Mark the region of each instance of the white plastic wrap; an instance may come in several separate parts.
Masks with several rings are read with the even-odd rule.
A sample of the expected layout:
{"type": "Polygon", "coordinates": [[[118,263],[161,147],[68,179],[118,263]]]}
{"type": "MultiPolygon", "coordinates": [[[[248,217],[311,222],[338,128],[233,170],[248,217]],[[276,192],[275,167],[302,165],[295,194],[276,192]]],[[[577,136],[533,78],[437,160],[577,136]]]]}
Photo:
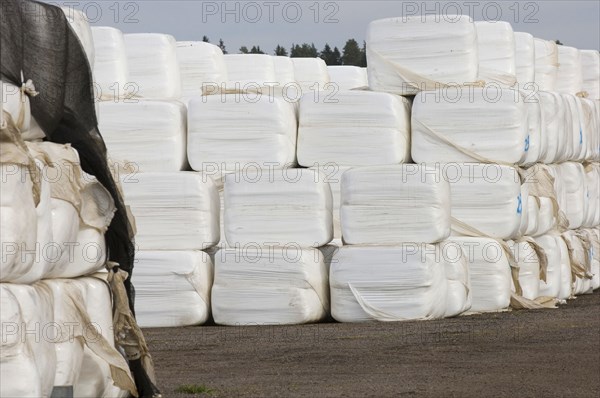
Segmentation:
{"type": "Polygon", "coordinates": [[[4,117],[2,111],[8,112],[11,116],[13,121],[19,130],[24,141],[31,141],[43,138],[46,136],[31,114],[30,99],[29,95],[22,95],[19,87],[4,81],[0,81],[0,123],[4,121],[4,117]]]}
{"type": "Polygon", "coordinates": [[[448,182],[440,177],[441,169],[432,166],[405,164],[403,165],[363,167],[350,169],[342,175],[340,216],[343,239],[346,244],[395,244],[405,242],[435,243],[448,237],[450,233],[450,188],[448,182]]]}
{"type": "Polygon", "coordinates": [[[130,83],[124,37],[121,31],[114,27],[92,27],[91,29],[93,36],[95,55],[95,62],[93,72],[93,78],[96,85],[96,89],[101,91],[95,95],[104,99],[111,99],[131,95],[136,93],[136,86],[130,83]]]}
{"type": "Polygon", "coordinates": [[[136,221],[137,232],[136,243],[141,250],[202,250],[214,246],[219,241],[219,211],[220,205],[218,192],[211,178],[196,172],[177,172],[175,173],[141,173],[131,176],[123,176],[121,184],[123,188],[126,202],[130,207],[136,221]]]}
{"type": "Polygon", "coordinates": [[[287,56],[273,56],[272,59],[274,66],[276,81],[280,86],[285,86],[286,84],[290,84],[295,83],[294,65],[291,59],[287,56]]]}
{"type": "Polygon", "coordinates": [[[438,260],[434,254],[436,247],[431,245],[415,245],[402,246],[366,246],[342,247],[334,255],[330,268],[331,308],[332,315],[338,322],[361,322],[374,320],[385,321],[420,320],[441,318],[446,314],[447,284],[445,270],[446,264],[438,260]]]}
{"type": "Polygon", "coordinates": [[[572,280],[572,295],[577,296],[583,294],[591,293],[593,286],[593,270],[591,269],[591,265],[588,249],[584,246],[584,242],[580,238],[575,231],[566,231],[560,236],[564,239],[572,253],[570,253],[571,265],[572,269],[577,265],[585,269],[585,276],[575,276],[574,280],[572,280]]]}
{"type": "Polygon", "coordinates": [[[469,16],[459,15],[437,15],[428,14],[420,16],[409,16],[376,20],[369,24],[366,41],[369,87],[375,91],[382,91],[411,96],[421,90],[436,88],[436,83],[449,84],[463,84],[476,81],[478,68],[477,37],[475,26],[469,16]]]}
{"type": "Polygon", "coordinates": [[[593,229],[592,228],[588,229],[584,229],[580,230],[583,236],[588,240],[590,244],[589,252],[590,262],[591,260],[592,286],[593,290],[597,290],[600,286],[600,230],[597,228],[593,229]]]}
{"type": "Polygon", "coordinates": [[[582,91],[583,86],[582,65],[580,52],[577,48],[562,45],[558,45],[558,64],[559,62],[556,84],[556,91],[562,93],[574,95],[582,91]]]}
{"type": "Polygon", "coordinates": [[[561,276],[559,294],[558,298],[561,300],[566,300],[571,298],[573,286],[570,259],[569,255],[568,248],[564,239],[560,235],[556,235],[555,237],[557,244],[557,246],[560,251],[560,272],[561,276]]]}
{"type": "Polygon", "coordinates": [[[535,80],[535,60],[536,56],[535,51],[534,37],[530,34],[525,32],[514,32],[514,36],[516,45],[516,73],[517,81],[522,88],[524,84],[536,81],[535,80]]]}
{"type": "Polygon", "coordinates": [[[558,173],[555,183],[563,186],[565,194],[564,200],[559,199],[559,206],[565,213],[569,222],[569,229],[576,229],[581,227],[585,219],[587,202],[587,187],[584,168],[581,164],[572,162],[567,162],[554,166],[558,173]]]}
{"type": "Polygon", "coordinates": [[[564,121],[564,125],[562,134],[564,139],[564,145],[560,153],[559,161],[571,161],[576,159],[583,148],[583,130],[580,121],[579,112],[580,102],[579,98],[574,95],[566,94],[561,94],[565,106],[564,121]]]}
{"type": "Polygon", "coordinates": [[[129,75],[131,80],[136,86],[136,95],[147,98],[166,99],[178,99],[181,95],[181,80],[177,55],[175,39],[171,35],[152,33],[137,33],[124,35],[129,75]]]}
{"type": "Polygon", "coordinates": [[[472,297],[470,279],[468,267],[467,258],[461,246],[455,242],[441,242],[439,248],[444,259],[445,273],[447,285],[446,311],[444,317],[450,317],[459,315],[469,310],[472,305],[472,297]]]}
{"type": "Polygon", "coordinates": [[[298,140],[297,149],[298,163],[302,166],[310,167],[316,164],[323,165],[330,162],[345,166],[359,166],[396,164],[410,161],[410,102],[402,97],[390,94],[364,91],[339,91],[335,97],[336,103],[321,100],[315,103],[313,94],[305,94],[300,102],[298,140]]]}
{"type": "Polygon", "coordinates": [[[88,19],[85,13],[70,6],[68,7],[61,7],[73,31],[78,38],[84,50],[89,62],[91,68],[93,68],[95,63],[95,56],[94,41],[90,25],[89,24],[88,19]]]}
{"type": "Polygon", "coordinates": [[[0,163],[0,173],[2,177],[0,193],[0,220],[1,253],[0,260],[0,282],[11,282],[24,277],[34,265],[36,260],[37,220],[36,207],[34,201],[32,179],[27,169],[17,164],[0,163]]]}
{"type": "Polygon", "coordinates": [[[545,156],[547,149],[546,136],[542,132],[543,125],[541,105],[541,101],[539,96],[535,90],[525,90],[520,92],[521,94],[521,98],[524,99],[528,117],[528,139],[526,143],[527,150],[523,153],[520,164],[527,165],[532,165],[536,163],[545,156]]]}
{"type": "Polygon", "coordinates": [[[136,292],[136,318],[140,327],[179,327],[203,324],[209,318],[210,310],[210,291],[213,279],[213,265],[209,255],[201,251],[141,251],[136,252],[135,284],[136,292]]]}
{"type": "Polygon", "coordinates": [[[299,324],[319,321],[325,317],[329,310],[329,290],[327,269],[322,252],[316,249],[300,249],[295,247],[264,249],[252,247],[244,249],[222,249],[215,254],[215,277],[211,297],[214,322],[223,325],[237,325],[299,324]]]}
{"type": "Polygon", "coordinates": [[[518,280],[522,290],[522,297],[527,299],[534,300],[539,297],[540,279],[540,261],[533,247],[529,242],[523,241],[515,241],[509,240],[507,242],[511,249],[519,267],[519,273],[518,280]]]}
{"type": "Polygon", "coordinates": [[[270,246],[281,246],[294,245],[302,247],[317,247],[327,244],[333,239],[332,194],[325,175],[310,169],[286,169],[269,172],[261,172],[250,174],[241,173],[228,175],[225,181],[224,199],[225,203],[225,233],[228,244],[234,247],[249,245],[270,246]]]}
{"type": "Polygon", "coordinates": [[[236,101],[236,94],[213,95],[191,100],[188,109],[188,156],[191,167],[198,171],[244,171],[248,168],[281,168],[294,166],[295,160],[297,127],[294,106],[282,98],[269,98],[263,95],[255,102],[240,100],[236,101]]]}
{"type": "Polygon", "coordinates": [[[582,162],[586,160],[590,161],[596,159],[596,155],[600,150],[599,144],[600,130],[597,124],[597,118],[595,117],[596,109],[594,101],[586,98],[581,98],[577,97],[578,103],[579,118],[581,131],[579,138],[579,152],[575,159],[577,161],[582,162]]]}
{"type": "Polygon", "coordinates": [[[596,50],[580,50],[583,85],[583,91],[587,91],[589,99],[596,100],[600,100],[600,53],[596,50]]]}
{"type": "Polygon", "coordinates": [[[540,90],[551,92],[556,90],[559,60],[558,59],[558,45],[553,41],[534,38],[535,56],[535,82],[540,90]]]}
{"type": "Polygon", "coordinates": [[[342,237],[340,219],[341,193],[341,188],[342,174],[351,167],[339,166],[333,163],[329,163],[318,167],[320,174],[324,176],[324,180],[329,184],[331,191],[333,200],[332,201],[333,229],[334,232],[332,245],[336,242],[341,245],[341,239],[342,237]]]}
{"type": "Polygon", "coordinates": [[[562,278],[561,253],[561,248],[559,240],[563,240],[560,237],[553,234],[547,234],[535,238],[536,243],[542,247],[545,252],[547,258],[546,281],[540,280],[539,283],[539,297],[550,297],[559,298],[560,294],[562,278]]]}
{"type": "Polygon", "coordinates": [[[492,239],[486,238],[460,237],[453,237],[449,241],[458,243],[462,248],[467,259],[471,286],[472,300],[471,311],[478,312],[486,312],[504,310],[510,305],[511,289],[512,282],[510,265],[504,251],[498,242],[492,239]]]}
{"type": "Polygon", "coordinates": [[[591,163],[584,168],[586,180],[587,195],[585,220],[584,221],[583,226],[590,228],[600,226],[600,165],[597,163],[591,163]]]}
{"type": "Polygon", "coordinates": [[[294,68],[294,73],[296,81],[301,87],[304,93],[315,92],[313,91],[327,89],[326,85],[330,82],[330,79],[326,63],[320,58],[291,58],[294,68]]]}
{"type": "Polygon", "coordinates": [[[183,170],[187,164],[186,157],[186,109],[184,104],[178,101],[148,100],[135,100],[130,102],[100,102],[100,108],[101,120],[99,124],[99,128],[106,143],[109,156],[114,160],[132,163],[135,170],[145,172],[164,171],[162,172],[183,170]]]}
{"type": "Polygon", "coordinates": [[[413,160],[417,163],[456,162],[479,161],[461,151],[467,150],[490,161],[513,163],[519,162],[528,150],[528,109],[519,93],[512,90],[481,89],[470,87],[419,93],[414,99],[412,109],[412,124],[411,151],[413,160]]]}
{"type": "Polygon", "coordinates": [[[346,65],[335,65],[327,67],[331,83],[336,85],[339,90],[347,90],[364,87],[368,86],[367,69],[361,67],[346,65]]]}
{"type": "Polygon", "coordinates": [[[538,236],[543,235],[550,231],[555,226],[556,222],[554,215],[554,207],[553,203],[551,199],[546,197],[540,197],[539,199],[540,203],[539,208],[537,215],[537,226],[534,231],[529,231],[531,236],[538,236]]]}
{"type": "Polygon", "coordinates": [[[222,50],[218,46],[205,42],[185,41],[183,42],[177,42],[177,55],[182,87],[182,96],[186,99],[196,96],[202,95],[202,91],[203,85],[210,83],[220,85],[227,80],[227,68],[222,50]]]}
{"type": "Polygon", "coordinates": [[[49,397],[53,389],[56,365],[56,355],[53,342],[59,337],[53,315],[53,300],[51,294],[47,291],[33,286],[7,283],[0,283],[0,302],[1,306],[0,317],[2,324],[2,336],[0,356],[0,396],[5,397],[49,397]]]}
{"type": "Polygon", "coordinates": [[[251,84],[265,87],[265,83],[272,83],[276,82],[275,68],[272,56],[264,54],[226,54],[224,57],[228,78],[227,88],[236,88],[234,84],[239,83],[241,89],[244,85],[251,84]]]}
{"type": "Polygon", "coordinates": [[[520,230],[523,236],[535,236],[537,231],[539,227],[539,216],[540,208],[538,205],[537,199],[533,196],[528,196],[526,204],[527,205],[527,209],[526,213],[527,217],[526,228],[520,230]]]}
{"type": "Polygon", "coordinates": [[[563,150],[567,136],[563,133],[564,129],[565,103],[560,94],[553,92],[540,91],[539,94],[540,105],[542,113],[542,127],[541,134],[545,137],[546,147],[545,155],[542,157],[541,161],[548,164],[553,163],[559,159],[563,150]]]}
{"type": "Polygon", "coordinates": [[[480,231],[489,236],[502,239],[508,239],[518,236],[523,212],[523,206],[527,206],[527,200],[523,201],[520,178],[516,169],[512,167],[493,164],[467,163],[458,163],[445,166],[444,171],[445,178],[450,182],[450,198],[452,217],[480,231]]]}
{"type": "Polygon", "coordinates": [[[493,82],[500,84],[506,87],[512,87],[516,82],[516,44],[513,30],[510,23],[502,21],[477,21],[475,24],[477,36],[479,66],[478,73],[478,78],[488,83],[493,82]]]}

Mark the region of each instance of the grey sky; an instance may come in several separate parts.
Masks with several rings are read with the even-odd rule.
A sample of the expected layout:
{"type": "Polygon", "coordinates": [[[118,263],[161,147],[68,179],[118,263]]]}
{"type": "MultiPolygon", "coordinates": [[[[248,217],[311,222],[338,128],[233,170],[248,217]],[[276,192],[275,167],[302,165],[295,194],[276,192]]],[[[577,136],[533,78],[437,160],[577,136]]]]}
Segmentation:
{"type": "Polygon", "coordinates": [[[460,13],[474,16],[475,20],[493,20],[500,19],[512,23],[514,31],[524,31],[545,39],[560,39],[564,44],[583,49],[600,49],[600,0],[571,1],[565,0],[519,1],[512,0],[504,1],[391,1],[346,0],[330,1],[287,1],[279,0],[235,1],[173,0],[169,1],[149,0],[126,1],[106,0],[89,1],[46,1],[50,3],[70,5],[85,10],[93,25],[104,25],[117,27],[126,33],[148,32],[167,33],[172,35],[178,40],[201,40],[203,35],[207,35],[214,44],[222,37],[229,53],[237,53],[240,46],[258,45],[266,52],[272,53],[278,43],[289,49],[292,43],[313,43],[320,51],[326,42],[341,49],[348,38],[354,38],[362,44],[369,21],[381,18],[401,16],[437,9],[448,14],[460,13]]]}

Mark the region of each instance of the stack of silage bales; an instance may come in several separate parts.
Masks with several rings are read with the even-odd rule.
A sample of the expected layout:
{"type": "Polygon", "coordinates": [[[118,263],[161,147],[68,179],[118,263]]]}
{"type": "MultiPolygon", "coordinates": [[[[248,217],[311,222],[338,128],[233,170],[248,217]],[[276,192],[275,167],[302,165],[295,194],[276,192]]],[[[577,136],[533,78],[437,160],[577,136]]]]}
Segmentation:
{"type": "Polygon", "coordinates": [[[114,202],[107,190],[93,177],[82,172],[78,154],[71,146],[36,140],[22,140],[37,135],[24,125],[16,126],[20,115],[31,121],[28,97],[15,87],[3,82],[3,93],[16,93],[3,96],[3,104],[19,103],[19,109],[9,106],[0,111],[2,144],[0,163],[2,177],[0,193],[1,231],[0,289],[2,336],[2,359],[0,363],[0,396],[47,396],[72,392],[75,396],[88,397],[106,396],[125,397],[136,390],[126,361],[116,347],[113,332],[112,297],[104,270],[107,260],[107,250],[104,235],[115,213],[114,202]]]}

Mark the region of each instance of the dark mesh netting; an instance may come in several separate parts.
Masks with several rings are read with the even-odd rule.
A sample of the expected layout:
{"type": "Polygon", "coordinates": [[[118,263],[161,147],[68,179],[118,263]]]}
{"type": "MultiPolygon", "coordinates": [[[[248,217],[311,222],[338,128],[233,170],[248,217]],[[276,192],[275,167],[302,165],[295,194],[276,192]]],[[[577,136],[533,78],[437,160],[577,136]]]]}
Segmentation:
{"type": "MultiPolygon", "coordinates": [[[[130,276],[125,283],[132,313],[134,309],[134,290],[130,280],[133,271],[134,249],[132,229],[128,219],[123,200],[112,177],[107,160],[106,147],[98,129],[95,111],[92,78],[89,62],[76,34],[72,31],[63,11],[58,7],[29,0],[0,0],[0,68],[1,79],[21,87],[21,73],[25,81],[32,80],[39,95],[30,98],[31,113],[45,133],[46,140],[57,143],[69,143],[78,151],[83,170],[97,178],[108,190],[114,199],[117,211],[105,236],[110,260],[118,263],[130,276]]],[[[153,396],[155,390],[139,364],[130,364],[140,396],[153,396]]]]}

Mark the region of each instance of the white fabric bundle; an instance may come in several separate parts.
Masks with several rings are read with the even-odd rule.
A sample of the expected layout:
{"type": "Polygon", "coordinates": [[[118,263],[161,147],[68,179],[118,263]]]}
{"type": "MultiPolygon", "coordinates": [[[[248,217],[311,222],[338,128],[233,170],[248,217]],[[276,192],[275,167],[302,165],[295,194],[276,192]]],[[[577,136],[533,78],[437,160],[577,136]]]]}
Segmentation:
{"type": "Polygon", "coordinates": [[[232,89],[236,88],[236,83],[239,83],[241,89],[250,84],[262,87],[267,83],[276,83],[276,79],[275,68],[272,56],[264,54],[226,54],[224,57],[228,78],[227,86],[232,89]]]}
{"type": "Polygon", "coordinates": [[[125,199],[135,217],[137,230],[136,243],[142,250],[202,250],[214,246],[219,240],[219,209],[220,205],[218,192],[211,178],[195,172],[157,173],[138,173],[137,175],[122,177],[122,183],[125,199]]]}
{"type": "Polygon", "coordinates": [[[127,163],[132,163],[135,170],[144,172],[157,171],[178,171],[184,169],[186,165],[186,109],[184,104],[178,101],[158,100],[136,100],[134,101],[117,102],[109,101],[100,103],[101,120],[99,124],[99,128],[106,143],[109,155],[114,160],[123,161],[127,163]]]}
{"type": "Polygon", "coordinates": [[[402,97],[390,94],[364,91],[339,91],[335,96],[335,103],[324,101],[315,102],[312,94],[305,94],[300,102],[299,115],[298,145],[297,149],[298,163],[302,166],[310,167],[315,165],[323,165],[330,162],[345,166],[358,166],[396,164],[410,161],[410,102],[402,97]]]}
{"type": "Polygon", "coordinates": [[[584,168],[586,181],[587,195],[585,218],[583,224],[583,226],[590,228],[597,227],[600,223],[600,165],[597,163],[591,163],[584,168]]]}
{"type": "Polygon", "coordinates": [[[507,242],[519,267],[518,281],[522,289],[522,294],[521,296],[527,299],[534,300],[539,297],[540,279],[540,261],[538,256],[536,253],[532,244],[526,241],[515,241],[509,240],[507,242]]]}
{"type": "Polygon", "coordinates": [[[54,324],[52,295],[47,291],[33,286],[7,283],[0,283],[0,318],[2,326],[2,336],[0,356],[0,397],[49,397],[53,389],[56,365],[56,355],[53,342],[58,338],[56,325],[54,324]]]}
{"type": "MultiPolygon", "coordinates": [[[[445,179],[450,182],[450,198],[452,217],[494,238],[509,239],[518,236],[524,207],[528,201],[523,199],[519,174],[515,168],[493,164],[467,163],[447,164],[444,168],[445,179]]],[[[459,233],[460,228],[453,232],[459,233]]]]}
{"type": "Polygon", "coordinates": [[[539,91],[540,106],[542,111],[542,125],[541,134],[545,137],[546,147],[545,154],[541,160],[545,163],[549,164],[559,160],[565,146],[566,136],[563,132],[564,126],[565,103],[560,94],[553,92],[539,91]]]}
{"type": "Polygon", "coordinates": [[[134,82],[130,82],[125,44],[123,33],[115,27],[92,27],[91,29],[93,36],[95,55],[95,60],[93,72],[93,78],[97,92],[96,96],[102,99],[111,99],[130,96],[137,93],[137,87],[134,82]]]}
{"type": "Polygon", "coordinates": [[[264,249],[252,247],[239,250],[233,249],[222,249],[215,254],[215,277],[211,297],[213,316],[216,323],[222,325],[264,325],[299,324],[319,321],[325,317],[329,310],[329,290],[327,270],[322,253],[316,249],[300,249],[292,246],[287,248],[274,248],[264,249]]]}
{"type": "Polygon", "coordinates": [[[37,221],[36,206],[34,202],[33,185],[30,174],[26,167],[10,163],[0,163],[0,172],[2,179],[0,193],[0,234],[2,241],[0,261],[0,282],[10,282],[18,280],[28,274],[38,259],[36,247],[37,235],[37,221]]]}
{"type": "Polygon", "coordinates": [[[556,185],[561,185],[565,193],[564,199],[559,199],[559,206],[565,213],[569,222],[569,229],[576,229],[581,227],[585,219],[586,213],[586,208],[588,200],[587,195],[587,186],[584,168],[581,164],[572,162],[566,162],[555,166],[554,167],[558,173],[555,182],[555,189],[559,190],[556,185]]]}
{"type": "Polygon", "coordinates": [[[339,322],[361,322],[373,320],[384,321],[420,320],[441,318],[446,314],[447,284],[445,270],[446,264],[439,261],[435,256],[436,246],[430,245],[411,244],[399,246],[368,246],[342,247],[334,255],[330,269],[331,307],[332,316],[339,322]]]}
{"type": "Polygon", "coordinates": [[[556,91],[562,93],[574,95],[582,91],[583,86],[582,65],[580,52],[577,48],[561,45],[558,46],[558,71],[556,83],[556,91]]]}
{"type": "Polygon", "coordinates": [[[448,182],[441,178],[440,168],[426,165],[402,164],[404,165],[363,167],[350,169],[342,175],[341,194],[341,225],[344,242],[348,244],[395,244],[405,242],[416,242],[433,243],[446,239],[450,233],[450,188],[448,182]]]}
{"type": "Polygon", "coordinates": [[[124,35],[129,75],[132,82],[137,85],[137,95],[145,98],[168,99],[178,99],[181,95],[181,80],[177,55],[175,39],[171,35],[152,33],[137,33],[124,35]]]}
{"type": "Polygon", "coordinates": [[[95,63],[95,58],[94,41],[90,25],[89,25],[87,17],[85,13],[72,7],[63,6],[62,9],[71,28],[78,38],[88,59],[91,68],[93,68],[95,63]]]}
{"type": "Polygon", "coordinates": [[[186,99],[196,96],[202,95],[203,86],[208,83],[220,85],[227,80],[227,70],[222,50],[218,46],[205,42],[187,41],[177,42],[177,58],[178,58],[182,89],[182,96],[186,99]]]}
{"type": "Polygon", "coordinates": [[[496,311],[506,309],[510,305],[511,289],[511,271],[506,254],[499,243],[495,240],[487,238],[471,237],[453,237],[448,241],[458,243],[462,247],[468,263],[468,270],[471,284],[472,302],[471,311],[478,312],[485,312],[496,311]]]}
{"type": "Polygon", "coordinates": [[[295,79],[302,89],[303,94],[328,89],[326,86],[330,81],[330,79],[326,63],[320,58],[291,58],[294,68],[295,79]]]}
{"type": "Polygon", "coordinates": [[[549,92],[556,91],[559,61],[558,58],[558,45],[553,41],[545,40],[537,38],[534,38],[535,56],[535,82],[540,90],[549,92]]]}
{"type": "Polygon", "coordinates": [[[516,82],[516,44],[513,30],[510,23],[502,21],[477,21],[475,24],[477,35],[478,59],[479,61],[478,78],[488,83],[493,82],[500,84],[506,87],[512,87],[516,82]]]}
{"type": "Polygon", "coordinates": [[[411,95],[425,89],[430,90],[449,83],[461,85],[476,81],[478,68],[477,37],[475,26],[470,17],[462,15],[428,15],[413,16],[376,20],[369,24],[366,41],[369,87],[375,91],[382,91],[405,95],[411,95]]]}
{"type": "MultiPolygon", "coordinates": [[[[564,247],[564,242],[559,242],[563,240],[560,237],[553,234],[547,234],[535,238],[536,243],[544,249],[547,258],[546,281],[540,280],[539,283],[539,297],[550,297],[559,298],[561,289],[562,276],[561,249],[561,243],[564,247]]],[[[570,277],[570,268],[569,270],[569,279],[570,277]]]]}
{"type": "Polygon", "coordinates": [[[273,56],[272,59],[274,66],[276,81],[281,87],[286,85],[295,83],[294,65],[291,59],[287,56],[273,56]]]}
{"type": "Polygon", "coordinates": [[[188,156],[191,167],[198,171],[246,171],[247,167],[258,168],[277,168],[292,167],[295,162],[297,127],[294,106],[282,98],[269,98],[263,95],[256,101],[236,100],[237,94],[211,95],[191,100],[188,109],[188,156]]]}
{"type": "Polygon", "coordinates": [[[535,82],[535,60],[536,56],[535,49],[534,38],[531,34],[524,32],[514,32],[514,36],[516,45],[516,73],[517,81],[522,88],[526,83],[535,82]]]}
{"type": "Polygon", "coordinates": [[[466,150],[492,161],[510,163],[519,162],[528,150],[528,113],[527,106],[518,91],[474,88],[457,88],[418,93],[413,102],[412,113],[412,158],[416,163],[457,162],[479,161],[461,151],[466,150]]]}
{"type": "Polygon", "coordinates": [[[335,65],[333,66],[328,66],[327,68],[330,78],[330,82],[336,85],[339,90],[347,90],[364,87],[368,86],[367,69],[361,67],[346,65],[335,65]]]}
{"type": "Polygon", "coordinates": [[[600,100],[600,53],[596,50],[580,50],[583,85],[583,91],[587,91],[589,99],[596,100],[600,100]]]}
{"type": "Polygon", "coordinates": [[[141,250],[136,253],[135,287],[136,291],[136,317],[140,327],[179,327],[203,324],[209,318],[210,310],[210,291],[213,279],[213,265],[209,255],[201,251],[149,251],[141,250]]]}
{"type": "Polygon", "coordinates": [[[228,175],[225,182],[225,215],[224,226],[228,244],[234,247],[249,245],[270,246],[286,246],[291,244],[302,247],[318,247],[329,243],[333,238],[332,199],[331,189],[325,179],[325,175],[311,169],[285,169],[248,174],[244,173],[228,175]]]}
{"type": "Polygon", "coordinates": [[[469,310],[472,305],[472,297],[470,279],[467,260],[465,253],[461,246],[455,242],[444,241],[438,246],[444,259],[445,273],[447,284],[446,311],[444,317],[450,317],[459,315],[469,310]]]}

